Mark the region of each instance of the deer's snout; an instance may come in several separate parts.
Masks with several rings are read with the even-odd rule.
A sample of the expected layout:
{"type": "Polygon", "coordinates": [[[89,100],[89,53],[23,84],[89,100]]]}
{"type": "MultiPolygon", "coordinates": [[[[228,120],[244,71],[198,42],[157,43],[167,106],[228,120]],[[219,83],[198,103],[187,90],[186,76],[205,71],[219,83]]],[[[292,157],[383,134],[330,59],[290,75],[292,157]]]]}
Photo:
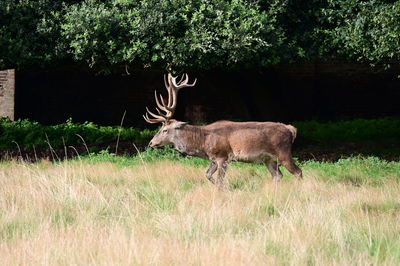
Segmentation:
{"type": "Polygon", "coordinates": [[[155,143],[152,139],[149,144],[149,147],[154,148],[158,147],[159,145],[159,143],[155,143]]]}

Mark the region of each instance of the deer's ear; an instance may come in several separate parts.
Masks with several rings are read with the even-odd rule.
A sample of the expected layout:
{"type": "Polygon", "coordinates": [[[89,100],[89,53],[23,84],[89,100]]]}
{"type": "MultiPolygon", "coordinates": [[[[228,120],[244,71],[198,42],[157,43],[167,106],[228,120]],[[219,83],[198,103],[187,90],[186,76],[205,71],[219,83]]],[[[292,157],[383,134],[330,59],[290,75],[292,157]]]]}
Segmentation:
{"type": "Polygon", "coordinates": [[[174,126],[175,129],[180,129],[186,125],[187,124],[189,123],[187,122],[181,122],[179,121],[175,123],[174,126]]]}

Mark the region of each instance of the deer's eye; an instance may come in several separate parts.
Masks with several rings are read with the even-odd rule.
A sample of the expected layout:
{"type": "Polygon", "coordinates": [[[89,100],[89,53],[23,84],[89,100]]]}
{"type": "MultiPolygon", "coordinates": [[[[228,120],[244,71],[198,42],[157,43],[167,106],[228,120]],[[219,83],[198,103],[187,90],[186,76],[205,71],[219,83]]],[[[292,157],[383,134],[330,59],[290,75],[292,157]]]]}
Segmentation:
{"type": "Polygon", "coordinates": [[[168,130],[169,129],[164,129],[163,128],[162,133],[166,133],[168,130]]]}

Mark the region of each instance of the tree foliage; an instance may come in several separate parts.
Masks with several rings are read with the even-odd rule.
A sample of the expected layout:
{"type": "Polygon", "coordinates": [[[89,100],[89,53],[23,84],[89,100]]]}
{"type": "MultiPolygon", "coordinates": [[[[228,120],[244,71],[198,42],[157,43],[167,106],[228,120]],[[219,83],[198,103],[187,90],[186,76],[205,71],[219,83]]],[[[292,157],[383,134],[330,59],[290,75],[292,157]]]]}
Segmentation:
{"type": "Polygon", "coordinates": [[[348,0],[330,0],[329,6],[323,10],[326,20],[334,26],[329,32],[329,36],[332,41],[332,46],[336,48],[339,53],[350,58],[360,61],[366,61],[372,63],[382,63],[387,64],[400,60],[400,1],[392,1],[388,0],[384,1],[372,0],[368,1],[348,0]]]}
{"type": "Polygon", "coordinates": [[[197,69],[228,68],[257,68],[271,65],[284,61],[293,61],[301,59],[325,58],[337,55],[353,60],[364,61],[372,63],[386,63],[400,60],[399,40],[400,30],[400,1],[378,0],[256,0],[252,1],[238,0],[79,0],[72,1],[58,0],[1,0],[0,5],[0,67],[13,67],[46,66],[68,62],[74,62],[103,70],[107,70],[119,65],[127,65],[137,68],[192,68],[197,69]]]}
{"type": "Polygon", "coordinates": [[[29,1],[1,0],[0,5],[0,66],[26,66],[38,64],[43,64],[52,60],[56,57],[60,58],[62,56],[57,49],[59,42],[61,19],[57,11],[61,10],[63,1],[54,0],[56,1],[45,0],[29,1]]]}
{"type": "Polygon", "coordinates": [[[105,66],[118,63],[137,64],[147,67],[151,66],[166,67],[170,64],[176,67],[195,67],[208,68],[212,67],[244,65],[258,63],[262,65],[273,63],[277,60],[277,49],[283,41],[283,32],[276,23],[276,18],[281,9],[273,0],[268,11],[260,11],[256,3],[239,0],[230,1],[220,0],[204,0],[200,1],[180,0],[160,1],[156,0],[140,1],[111,1],[105,4],[93,0],[70,6],[66,11],[65,22],[62,26],[62,34],[70,45],[70,52],[76,60],[82,60],[93,66],[99,64],[105,66]]]}

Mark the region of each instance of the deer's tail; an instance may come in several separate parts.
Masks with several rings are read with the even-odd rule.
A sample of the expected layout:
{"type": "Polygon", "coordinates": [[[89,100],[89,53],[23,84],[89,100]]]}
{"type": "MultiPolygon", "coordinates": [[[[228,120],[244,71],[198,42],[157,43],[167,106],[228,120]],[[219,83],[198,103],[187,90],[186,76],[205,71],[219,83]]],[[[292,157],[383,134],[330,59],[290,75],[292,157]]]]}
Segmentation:
{"type": "Polygon", "coordinates": [[[294,126],[290,125],[285,125],[287,129],[291,132],[292,136],[292,143],[293,143],[297,135],[297,130],[294,126]]]}

